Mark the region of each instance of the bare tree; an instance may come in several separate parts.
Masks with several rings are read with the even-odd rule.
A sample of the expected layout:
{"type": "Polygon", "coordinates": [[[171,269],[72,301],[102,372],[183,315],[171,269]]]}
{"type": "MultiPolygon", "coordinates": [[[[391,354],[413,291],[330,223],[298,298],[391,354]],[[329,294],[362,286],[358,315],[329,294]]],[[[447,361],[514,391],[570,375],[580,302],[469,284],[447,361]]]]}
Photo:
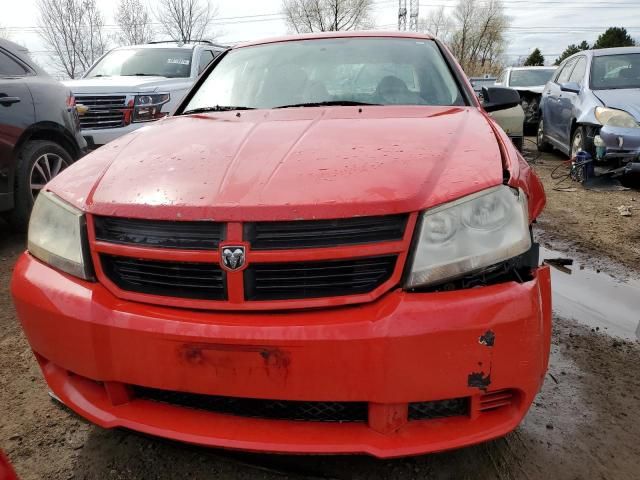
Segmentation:
{"type": "Polygon", "coordinates": [[[212,22],[217,14],[217,9],[211,5],[210,0],[159,0],[159,7],[156,13],[156,18],[161,25],[165,33],[172,39],[186,43],[190,40],[211,38],[213,36],[210,31],[212,22]]]}
{"type": "Polygon", "coordinates": [[[117,39],[118,43],[122,45],[133,45],[147,43],[153,40],[154,34],[151,16],[146,7],[141,0],[120,0],[115,15],[115,20],[119,28],[117,39]]]}
{"type": "Polygon", "coordinates": [[[10,35],[8,29],[4,27],[0,24],[0,39],[9,39],[10,37],[10,35]]]}
{"type": "Polygon", "coordinates": [[[372,0],[283,0],[282,7],[282,12],[285,16],[285,20],[290,30],[300,33],[304,33],[324,31],[337,31],[373,28],[373,22],[371,18],[372,0]]]}
{"type": "Polygon", "coordinates": [[[54,60],[59,70],[74,79],[82,72],[87,70],[105,51],[107,47],[106,39],[103,34],[104,19],[96,4],[96,0],[38,0],[38,6],[40,14],[38,21],[39,27],[39,34],[44,42],[55,53],[54,60]]]}
{"type": "Polygon", "coordinates": [[[95,0],[82,0],[82,6],[85,15],[84,30],[84,37],[81,43],[83,47],[81,50],[84,60],[85,69],[92,65],[98,58],[104,54],[108,47],[106,38],[104,35],[104,17],[98,8],[95,0]]]}
{"type": "Polygon", "coordinates": [[[441,6],[435,10],[432,11],[424,18],[419,19],[418,24],[418,30],[424,32],[428,33],[448,44],[452,29],[452,20],[446,13],[445,6],[441,6]]]}
{"type": "Polygon", "coordinates": [[[479,75],[487,73],[495,73],[502,68],[502,59],[505,47],[505,41],[504,34],[508,26],[508,18],[504,13],[504,8],[501,0],[488,0],[480,2],[476,0],[459,0],[450,17],[442,7],[435,11],[419,22],[421,29],[437,36],[448,45],[468,75],[479,75]]]}

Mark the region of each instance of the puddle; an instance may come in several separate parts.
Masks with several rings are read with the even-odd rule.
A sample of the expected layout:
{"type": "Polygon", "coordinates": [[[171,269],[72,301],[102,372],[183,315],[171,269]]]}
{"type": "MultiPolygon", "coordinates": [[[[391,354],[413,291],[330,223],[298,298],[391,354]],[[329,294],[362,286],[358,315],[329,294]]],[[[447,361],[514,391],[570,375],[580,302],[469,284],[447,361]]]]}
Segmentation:
{"type": "MultiPolygon", "coordinates": [[[[621,280],[603,272],[599,272],[574,260],[571,265],[551,265],[553,300],[553,311],[563,317],[575,320],[592,328],[596,328],[609,334],[632,340],[640,339],[640,281],[636,279],[621,280]]],[[[540,246],[540,259],[564,259],[571,258],[565,253],[551,250],[540,246]]]]}

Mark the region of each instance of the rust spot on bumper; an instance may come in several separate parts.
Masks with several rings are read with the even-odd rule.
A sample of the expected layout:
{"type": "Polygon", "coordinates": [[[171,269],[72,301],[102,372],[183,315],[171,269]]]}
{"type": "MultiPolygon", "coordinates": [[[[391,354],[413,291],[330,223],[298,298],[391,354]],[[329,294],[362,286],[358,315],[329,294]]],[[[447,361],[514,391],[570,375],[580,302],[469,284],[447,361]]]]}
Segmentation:
{"type": "Polygon", "coordinates": [[[278,348],[270,348],[264,347],[260,352],[261,357],[264,359],[266,367],[272,366],[276,368],[282,368],[287,369],[290,364],[290,357],[289,352],[287,352],[278,348]]]}
{"type": "Polygon", "coordinates": [[[482,335],[481,335],[479,339],[479,343],[488,347],[493,347],[495,342],[495,337],[496,337],[495,333],[491,330],[489,330],[482,335]]]}

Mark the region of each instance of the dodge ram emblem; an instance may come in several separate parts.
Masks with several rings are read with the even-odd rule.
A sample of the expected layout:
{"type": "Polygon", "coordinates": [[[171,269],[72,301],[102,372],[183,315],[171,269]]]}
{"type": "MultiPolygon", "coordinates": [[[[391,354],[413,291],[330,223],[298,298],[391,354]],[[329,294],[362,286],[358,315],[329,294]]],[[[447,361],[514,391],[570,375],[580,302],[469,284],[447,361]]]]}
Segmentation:
{"type": "Polygon", "coordinates": [[[229,270],[236,270],[242,267],[245,263],[245,247],[241,246],[226,246],[222,248],[222,260],[223,266],[229,270]]]}

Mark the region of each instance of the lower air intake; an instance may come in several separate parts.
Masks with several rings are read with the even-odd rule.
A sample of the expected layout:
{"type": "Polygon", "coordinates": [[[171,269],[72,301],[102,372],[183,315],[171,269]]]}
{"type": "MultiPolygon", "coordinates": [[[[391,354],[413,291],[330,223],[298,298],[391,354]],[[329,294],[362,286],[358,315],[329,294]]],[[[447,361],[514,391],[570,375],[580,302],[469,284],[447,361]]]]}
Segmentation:
{"type": "Polygon", "coordinates": [[[464,416],[469,414],[469,398],[458,398],[436,401],[420,402],[410,403],[408,417],[410,421],[421,420],[426,420],[456,416],[464,416]]]}
{"type": "Polygon", "coordinates": [[[160,402],[178,406],[243,417],[279,420],[317,422],[366,422],[368,415],[368,406],[366,402],[334,402],[269,400],[206,395],[155,389],[143,387],[134,387],[134,391],[137,398],[160,402]]]}

